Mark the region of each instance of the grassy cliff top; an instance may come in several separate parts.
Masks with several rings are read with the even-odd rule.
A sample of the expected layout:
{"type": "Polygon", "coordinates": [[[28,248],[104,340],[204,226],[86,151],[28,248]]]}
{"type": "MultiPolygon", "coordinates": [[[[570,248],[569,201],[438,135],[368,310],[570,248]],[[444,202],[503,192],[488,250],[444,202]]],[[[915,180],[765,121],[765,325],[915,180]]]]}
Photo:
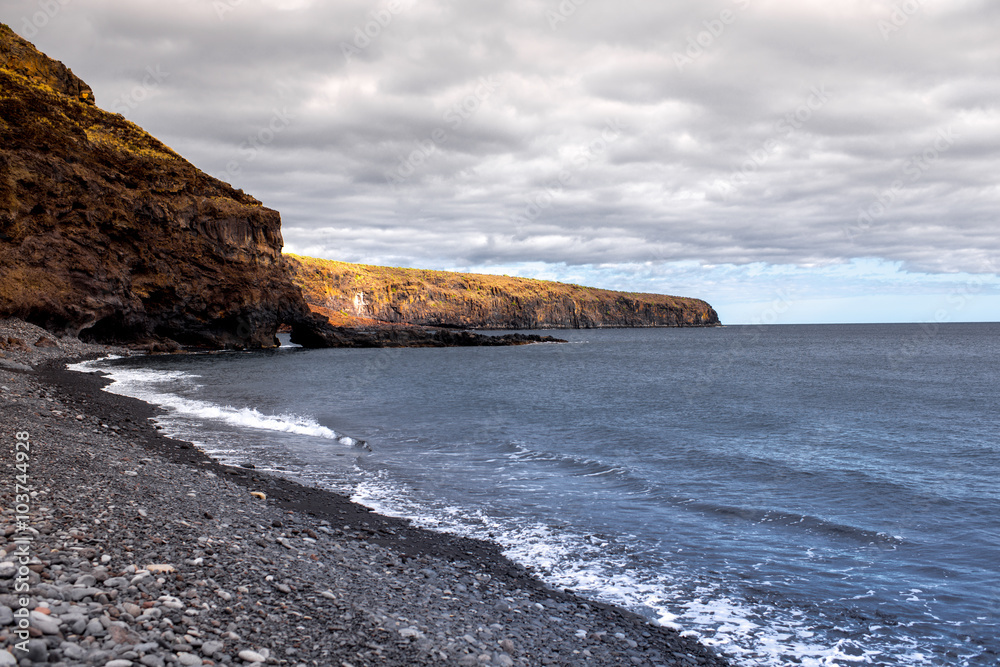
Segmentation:
{"type": "Polygon", "coordinates": [[[568,298],[575,301],[610,300],[625,298],[643,302],[682,307],[695,305],[708,306],[705,302],[698,299],[660,294],[616,291],[545,280],[497,275],[369,265],[306,257],[288,253],[284,255],[302,266],[297,272],[297,281],[303,288],[308,301],[311,295],[320,295],[329,291],[331,278],[340,278],[341,286],[368,292],[377,292],[387,289],[425,289],[436,293],[451,292],[466,299],[478,293],[485,299],[498,292],[526,301],[537,299],[549,300],[568,298]]]}

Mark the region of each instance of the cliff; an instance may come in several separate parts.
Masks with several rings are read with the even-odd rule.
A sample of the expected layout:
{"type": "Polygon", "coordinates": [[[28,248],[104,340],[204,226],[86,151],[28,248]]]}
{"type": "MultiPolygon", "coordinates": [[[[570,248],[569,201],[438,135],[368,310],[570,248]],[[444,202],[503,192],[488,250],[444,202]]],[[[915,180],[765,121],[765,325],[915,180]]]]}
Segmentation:
{"type": "Polygon", "coordinates": [[[55,332],[78,335],[87,340],[124,342],[163,341],[215,348],[258,348],[275,346],[278,326],[287,323],[304,344],[321,346],[329,337],[329,325],[311,316],[298,287],[292,284],[282,250],[279,214],[248,195],[204,173],[124,117],[97,108],[92,90],[70,71],[0,24],[0,316],[17,316],[55,332]]]}
{"type": "Polygon", "coordinates": [[[402,323],[428,326],[494,329],[719,326],[719,317],[709,304],[697,299],[651,294],[619,292],[546,281],[502,276],[370,266],[288,255],[294,278],[313,310],[327,316],[332,323],[343,325],[354,323],[402,323]]]}

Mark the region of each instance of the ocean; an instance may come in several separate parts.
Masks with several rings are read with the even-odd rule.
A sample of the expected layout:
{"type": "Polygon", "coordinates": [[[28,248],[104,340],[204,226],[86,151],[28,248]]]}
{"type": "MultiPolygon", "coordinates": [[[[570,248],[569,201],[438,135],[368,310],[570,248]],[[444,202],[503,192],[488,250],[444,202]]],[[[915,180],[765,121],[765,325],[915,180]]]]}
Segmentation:
{"type": "Polygon", "coordinates": [[[511,557],[556,586],[627,608],[698,637],[740,665],[998,665],[1000,656],[1000,324],[737,326],[709,329],[582,330],[549,332],[570,342],[499,348],[281,350],[101,360],[80,367],[111,374],[111,391],[160,405],[162,427],[229,464],[245,463],[343,493],[383,513],[411,518],[416,524],[495,541],[511,557]]]}

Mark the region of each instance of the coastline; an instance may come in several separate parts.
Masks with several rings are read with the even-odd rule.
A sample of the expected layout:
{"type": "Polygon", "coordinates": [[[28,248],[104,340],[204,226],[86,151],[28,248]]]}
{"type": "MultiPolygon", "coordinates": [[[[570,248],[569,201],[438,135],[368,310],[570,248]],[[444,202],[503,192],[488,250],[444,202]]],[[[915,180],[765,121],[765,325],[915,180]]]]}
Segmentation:
{"type": "MultiPolygon", "coordinates": [[[[32,620],[31,657],[41,664],[163,667],[176,664],[403,665],[441,664],[478,665],[728,665],[704,646],[628,611],[552,589],[503,556],[495,544],[411,527],[405,520],[382,516],[340,495],[251,470],[223,466],[190,444],[162,436],[148,420],[159,412],[153,405],[100,391],[108,382],[99,376],[65,370],[65,362],[112,353],[114,349],[62,339],[59,347],[8,353],[10,363],[36,366],[29,372],[0,363],[0,438],[11,453],[16,432],[29,432],[35,445],[31,461],[33,543],[30,610],[32,620]],[[250,492],[266,493],[266,500],[255,499],[250,492]]],[[[19,607],[6,566],[0,568],[0,621],[19,607]]],[[[12,514],[15,470],[7,454],[2,492],[5,515],[12,514]]],[[[23,658],[12,646],[14,623],[0,622],[0,666],[9,663],[4,648],[23,658]]],[[[2,540],[3,561],[14,561],[13,525],[2,540]]],[[[0,338],[22,330],[35,328],[13,321],[0,323],[0,338]]]]}

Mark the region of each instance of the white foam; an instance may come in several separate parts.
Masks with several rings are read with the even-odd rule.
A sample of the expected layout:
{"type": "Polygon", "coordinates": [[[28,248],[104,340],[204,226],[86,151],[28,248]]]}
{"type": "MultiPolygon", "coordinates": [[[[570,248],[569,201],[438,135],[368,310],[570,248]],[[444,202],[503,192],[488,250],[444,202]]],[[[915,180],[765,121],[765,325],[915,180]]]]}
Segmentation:
{"type": "MultiPolygon", "coordinates": [[[[591,540],[591,536],[544,524],[497,519],[480,510],[471,512],[455,506],[432,506],[425,501],[415,500],[412,491],[382,473],[356,470],[366,478],[354,488],[352,499],[381,513],[408,518],[417,526],[498,542],[506,556],[523,565],[555,587],[572,589],[587,597],[652,614],[660,624],[694,638],[728,656],[733,663],[747,667],[779,667],[792,663],[810,667],[844,667],[857,664],[877,664],[890,654],[899,665],[924,665],[924,655],[905,646],[869,646],[819,633],[807,623],[807,616],[802,610],[771,608],[739,599],[724,589],[724,583],[693,583],[685,572],[652,572],[636,569],[627,554],[628,548],[611,549],[607,540],[591,540]]],[[[870,634],[863,638],[866,643],[874,641],[870,634]]],[[[608,538],[614,547],[616,538],[608,538]]]]}
{"type": "Polygon", "coordinates": [[[237,427],[288,433],[334,440],[339,440],[340,436],[333,430],[321,425],[312,418],[291,414],[270,415],[262,413],[254,408],[225,406],[202,400],[187,398],[158,388],[170,383],[172,391],[181,387],[192,389],[199,387],[196,382],[199,376],[180,371],[107,367],[96,367],[96,362],[84,362],[68,366],[72,370],[79,370],[83,372],[105,372],[113,382],[104,389],[111,393],[133,397],[169,410],[169,416],[178,416],[197,420],[214,421],[237,427]]]}
{"type": "Polygon", "coordinates": [[[119,355],[108,355],[108,356],[97,359],[71,364],[67,364],[67,369],[78,372],[91,373],[103,372],[106,369],[98,368],[97,365],[103,362],[125,358],[119,355]]]}

